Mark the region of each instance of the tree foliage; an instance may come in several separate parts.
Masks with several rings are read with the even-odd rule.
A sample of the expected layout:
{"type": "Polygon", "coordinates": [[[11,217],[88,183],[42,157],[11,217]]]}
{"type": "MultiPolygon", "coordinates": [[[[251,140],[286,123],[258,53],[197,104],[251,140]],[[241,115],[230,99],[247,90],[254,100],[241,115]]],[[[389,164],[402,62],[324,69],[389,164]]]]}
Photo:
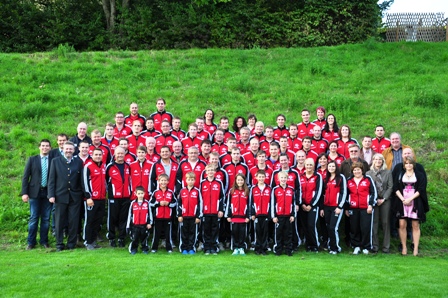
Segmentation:
{"type": "Polygon", "coordinates": [[[182,0],[49,0],[3,0],[0,4],[0,52],[20,52],[43,51],[55,48],[60,44],[69,44],[77,50],[106,50],[111,48],[137,50],[146,49],[201,48],[214,47],[237,48],[270,47],[307,47],[359,42],[375,35],[380,21],[381,9],[386,9],[387,5],[379,6],[375,0],[343,0],[339,1],[323,0],[182,0]]]}

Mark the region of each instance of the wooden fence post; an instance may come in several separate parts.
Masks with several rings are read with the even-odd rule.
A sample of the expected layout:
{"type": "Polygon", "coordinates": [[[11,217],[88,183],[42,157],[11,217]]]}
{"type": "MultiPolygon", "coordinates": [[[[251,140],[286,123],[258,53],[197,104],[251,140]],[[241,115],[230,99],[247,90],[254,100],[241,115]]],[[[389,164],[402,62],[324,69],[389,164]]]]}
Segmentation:
{"type": "Polygon", "coordinates": [[[397,20],[396,25],[396,40],[394,41],[398,42],[399,28],[399,20],[397,20]]]}

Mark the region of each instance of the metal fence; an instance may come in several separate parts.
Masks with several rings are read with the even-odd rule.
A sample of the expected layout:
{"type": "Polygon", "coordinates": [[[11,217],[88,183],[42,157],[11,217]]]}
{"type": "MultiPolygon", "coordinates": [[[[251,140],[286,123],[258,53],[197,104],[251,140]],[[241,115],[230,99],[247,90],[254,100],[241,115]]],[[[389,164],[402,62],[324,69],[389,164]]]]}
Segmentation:
{"type": "Polygon", "coordinates": [[[444,13],[391,13],[386,15],[386,20],[385,24],[386,30],[386,42],[408,41],[413,42],[419,41],[434,42],[448,41],[448,29],[447,22],[448,18],[444,18],[444,13]]]}

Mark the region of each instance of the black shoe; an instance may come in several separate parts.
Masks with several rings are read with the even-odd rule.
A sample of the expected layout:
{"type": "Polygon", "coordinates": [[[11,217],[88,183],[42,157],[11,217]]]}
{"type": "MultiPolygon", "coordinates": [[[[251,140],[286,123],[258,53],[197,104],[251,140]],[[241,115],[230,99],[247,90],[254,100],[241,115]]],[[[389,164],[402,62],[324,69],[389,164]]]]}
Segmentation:
{"type": "Polygon", "coordinates": [[[28,245],[26,248],[26,250],[31,250],[35,248],[35,245],[28,245]]]}
{"type": "Polygon", "coordinates": [[[115,248],[116,247],[116,243],[115,240],[109,240],[109,242],[110,246],[115,248]]]}
{"type": "Polygon", "coordinates": [[[255,251],[256,256],[257,255],[260,255],[261,254],[260,251],[255,251]]]}
{"type": "Polygon", "coordinates": [[[292,255],[292,252],[288,252],[287,255],[288,256],[292,257],[293,253],[292,255]]]}
{"type": "Polygon", "coordinates": [[[118,247],[123,248],[125,247],[124,240],[118,240],[118,247]]]}
{"type": "Polygon", "coordinates": [[[266,255],[267,255],[266,251],[262,251],[261,254],[265,256],[266,255]]]}
{"type": "Polygon", "coordinates": [[[64,248],[62,247],[57,247],[56,250],[56,252],[60,252],[64,250],[64,248]]]}

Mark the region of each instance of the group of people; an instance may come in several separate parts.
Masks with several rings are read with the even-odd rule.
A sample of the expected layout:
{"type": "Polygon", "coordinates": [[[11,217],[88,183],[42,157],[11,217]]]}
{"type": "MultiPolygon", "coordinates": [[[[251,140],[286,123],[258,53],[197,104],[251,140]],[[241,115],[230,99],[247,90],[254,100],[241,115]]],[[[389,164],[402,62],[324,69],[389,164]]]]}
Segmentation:
{"type": "Polygon", "coordinates": [[[384,127],[379,124],[374,130],[375,137],[364,136],[360,147],[347,124],[339,127],[334,113],[326,115],[325,107],[316,108],[317,119],[310,122],[310,110],[301,110],[302,121],[285,126],[286,118],[282,113],[276,117],[277,127],[266,126],[253,115],[234,118],[231,132],[229,119],[223,115],[215,125],[214,112],[210,109],[188,126],[188,131],[181,130],[181,119],[166,111],[164,98],[156,101],[156,111],[148,117],[140,115],[137,103],[130,104],[130,114],[115,113],[115,123],[106,123],[104,134],[95,128],[88,136],[86,122],[79,123],[76,135],[69,139],[65,133],[57,136],[58,148],[51,149],[51,142],[45,138],[39,145],[40,154],[28,159],[22,181],[22,200],[30,205],[27,249],[34,249],[40,220],[40,244],[49,248],[48,236],[52,209],[57,251],[75,248],[80,237],[88,251],[98,248],[97,240],[107,211],[107,237],[111,247],[124,247],[129,234],[129,253],[136,254],[140,245],[143,253],[158,252],[160,240],[171,254],[175,242],[182,254],[193,254],[202,249],[205,254],[216,254],[228,245],[235,255],[244,255],[250,246],[260,255],[272,250],[277,256],[284,253],[290,256],[303,244],[309,252],[328,251],[331,255],[341,252],[339,229],[342,220],[345,224],[345,240],[353,254],[389,253],[391,234],[397,225],[402,254],[407,255],[407,226],[411,227],[413,256],[419,254],[420,225],[429,209],[426,191],[426,174],[423,166],[417,163],[412,149],[402,144],[400,134],[393,133],[386,139],[384,127]],[[151,247],[148,237],[152,234],[151,247]]]}

